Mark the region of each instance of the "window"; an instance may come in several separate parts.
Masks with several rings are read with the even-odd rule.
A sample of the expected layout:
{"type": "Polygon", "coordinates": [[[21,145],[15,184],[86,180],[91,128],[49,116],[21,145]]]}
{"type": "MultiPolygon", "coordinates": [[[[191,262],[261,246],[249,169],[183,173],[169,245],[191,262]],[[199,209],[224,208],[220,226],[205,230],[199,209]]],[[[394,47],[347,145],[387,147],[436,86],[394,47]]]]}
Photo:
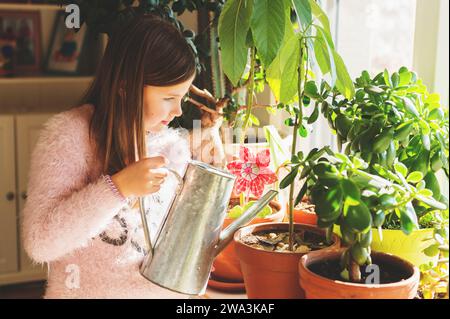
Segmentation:
{"type": "Polygon", "coordinates": [[[391,72],[398,70],[402,65],[412,69],[413,63],[414,41],[416,6],[416,0],[328,0],[327,7],[336,13],[328,16],[334,21],[336,33],[336,44],[341,55],[346,63],[352,78],[359,76],[362,70],[368,70],[370,74],[375,74],[387,68],[391,72]]]}

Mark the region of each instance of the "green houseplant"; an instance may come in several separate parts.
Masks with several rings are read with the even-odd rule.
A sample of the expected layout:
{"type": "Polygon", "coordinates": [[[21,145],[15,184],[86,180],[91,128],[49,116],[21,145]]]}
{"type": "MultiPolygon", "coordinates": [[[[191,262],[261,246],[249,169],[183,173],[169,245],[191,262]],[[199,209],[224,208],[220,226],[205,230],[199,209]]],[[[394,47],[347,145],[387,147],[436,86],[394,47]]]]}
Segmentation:
{"type": "MultiPolygon", "coordinates": [[[[389,173],[388,169],[393,169],[395,161],[404,166],[402,169],[414,173],[409,177],[409,181],[420,180],[418,187],[428,189],[436,200],[448,202],[447,198],[441,192],[436,174],[443,173],[448,177],[448,111],[440,105],[440,98],[438,94],[430,94],[416,74],[403,66],[398,71],[391,74],[386,70],[371,78],[366,70],[357,78],[355,84],[357,89],[355,98],[348,100],[337,92],[326,90],[318,98],[324,114],[338,137],[338,145],[345,150],[346,154],[358,155],[368,161],[370,171],[393,181],[400,182],[397,176],[389,173]]],[[[437,244],[434,238],[434,229],[429,221],[437,211],[423,206],[418,200],[412,204],[418,220],[418,229],[408,229],[395,214],[387,215],[378,232],[374,234],[373,248],[379,251],[392,253],[404,258],[419,266],[424,263],[437,262],[438,256],[430,253],[437,244]]]]}
{"type": "Polygon", "coordinates": [[[340,251],[329,254],[323,253],[319,256],[303,257],[300,266],[300,284],[311,293],[310,297],[361,298],[414,298],[419,282],[419,273],[418,268],[401,259],[380,253],[373,254],[370,247],[372,240],[372,228],[380,226],[384,220],[384,214],[396,214],[405,229],[412,230],[418,223],[413,203],[419,202],[427,208],[445,210],[447,206],[435,200],[429,190],[419,187],[420,180],[410,178],[418,174],[403,169],[403,165],[397,162],[389,173],[398,177],[399,182],[392,181],[370,172],[370,166],[357,156],[347,156],[341,153],[330,153],[314,163],[310,162],[303,169],[308,171],[306,187],[316,208],[316,212],[319,218],[319,226],[326,227],[331,233],[334,225],[339,225],[343,244],[347,247],[340,251]],[[373,280],[367,274],[367,268],[377,266],[378,277],[373,280]],[[327,293],[320,294],[319,286],[327,293]],[[396,295],[393,287],[397,289],[396,295]],[[341,283],[334,280],[341,280],[341,283]]]}
{"type": "MultiPolygon", "coordinates": [[[[304,107],[308,105],[310,100],[305,94],[307,79],[313,76],[311,69],[312,62],[320,66],[319,71],[331,78],[330,86],[335,87],[350,99],[354,93],[353,84],[340,57],[333,47],[328,18],[317,3],[311,0],[279,1],[257,0],[259,1],[230,0],[225,3],[219,21],[219,36],[224,72],[234,86],[239,86],[243,82],[247,84],[245,105],[242,109],[242,126],[244,133],[241,137],[241,144],[245,136],[245,131],[250,124],[254,123],[252,110],[256,105],[253,98],[256,83],[268,84],[279,103],[271,107],[275,109],[285,109],[292,117],[285,123],[292,127],[294,135],[291,154],[291,162],[298,161],[297,147],[297,135],[307,136],[306,125],[316,120],[318,113],[315,108],[310,117],[304,116],[304,107]]],[[[295,237],[296,232],[304,233],[306,231],[294,226],[292,215],[294,200],[293,181],[298,171],[293,168],[286,179],[279,184],[283,189],[292,184],[289,201],[290,205],[290,224],[273,225],[274,232],[283,232],[288,233],[285,253],[275,253],[269,259],[274,262],[263,262],[264,266],[269,268],[278,263],[277,258],[285,258],[289,255],[292,260],[283,272],[288,279],[282,281],[280,295],[275,296],[273,290],[261,288],[254,289],[249,281],[252,276],[245,273],[252,272],[251,267],[243,258],[244,250],[256,251],[255,249],[242,243],[240,236],[247,231],[238,232],[235,238],[237,252],[244,267],[244,277],[248,295],[252,297],[262,297],[257,292],[263,292],[265,297],[302,297],[302,292],[296,283],[298,274],[296,265],[299,259],[306,251],[297,251],[299,247],[295,237]]],[[[251,229],[255,232],[259,231],[257,227],[251,229]]],[[[264,279],[270,279],[269,273],[264,279]]],[[[285,166],[291,168],[290,163],[285,166]]]]}

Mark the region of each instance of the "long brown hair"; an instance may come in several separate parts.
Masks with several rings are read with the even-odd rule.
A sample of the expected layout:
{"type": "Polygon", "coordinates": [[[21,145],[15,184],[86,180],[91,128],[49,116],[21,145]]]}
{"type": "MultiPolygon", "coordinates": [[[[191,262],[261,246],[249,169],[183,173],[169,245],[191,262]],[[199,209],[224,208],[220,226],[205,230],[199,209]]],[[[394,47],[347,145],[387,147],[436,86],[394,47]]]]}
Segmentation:
{"type": "Polygon", "coordinates": [[[97,146],[97,153],[103,161],[103,174],[113,174],[140,158],[145,157],[145,132],[143,120],[143,93],[144,85],[161,86],[168,86],[178,84],[188,80],[195,74],[195,55],[181,33],[177,28],[168,22],[154,15],[142,15],[135,18],[111,36],[95,78],[82,102],[93,104],[94,110],[90,125],[90,136],[94,138],[97,146]]]}

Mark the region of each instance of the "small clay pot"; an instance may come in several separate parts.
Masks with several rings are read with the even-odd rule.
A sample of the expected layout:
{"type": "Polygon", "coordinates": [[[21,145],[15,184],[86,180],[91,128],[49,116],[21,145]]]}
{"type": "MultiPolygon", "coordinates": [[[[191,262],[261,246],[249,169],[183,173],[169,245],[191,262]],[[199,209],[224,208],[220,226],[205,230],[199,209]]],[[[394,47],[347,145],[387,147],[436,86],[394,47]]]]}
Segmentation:
{"type": "MultiPolygon", "coordinates": [[[[304,292],[298,284],[298,265],[300,258],[306,253],[294,252],[282,252],[261,250],[247,245],[241,242],[241,239],[247,235],[262,231],[287,232],[289,228],[289,223],[264,223],[266,224],[252,225],[242,228],[235,233],[234,238],[236,253],[240,261],[242,272],[243,272],[245,285],[248,298],[281,299],[293,299],[304,298],[304,292]]],[[[307,231],[322,235],[325,239],[325,231],[313,226],[300,224],[294,224],[294,231],[307,231]]],[[[340,248],[340,239],[333,233],[333,244],[323,250],[336,249],[340,248]]]]}
{"type": "MultiPolygon", "coordinates": [[[[243,277],[239,261],[235,251],[235,245],[232,240],[221,253],[217,255],[213,262],[214,276],[215,279],[225,282],[243,283],[243,277]]],[[[280,202],[272,200],[269,204],[273,212],[274,213],[264,218],[255,218],[249,223],[250,225],[271,222],[277,222],[282,221],[285,213],[281,208],[280,202]]],[[[224,221],[223,228],[225,228],[232,223],[236,219],[226,218],[224,221]]],[[[239,198],[232,198],[230,201],[230,206],[233,207],[239,204],[239,198]]],[[[257,200],[254,198],[250,198],[250,200],[257,200]]]]}
{"type": "MultiPolygon", "coordinates": [[[[293,211],[293,217],[294,223],[305,224],[315,226],[317,225],[317,216],[316,214],[304,209],[298,208],[294,208],[293,211]]],[[[283,221],[288,222],[289,220],[289,205],[287,205],[286,208],[286,212],[285,217],[283,221]]]]}
{"type": "Polygon", "coordinates": [[[338,261],[344,249],[339,250],[322,250],[309,253],[302,257],[298,266],[299,272],[299,284],[304,289],[307,299],[411,299],[416,296],[419,283],[420,275],[419,269],[407,261],[396,256],[372,251],[371,257],[373,261],[373,265],[378,265],[380,270],[383,271],[383,266],[395,271],[396,277],[403,278],[396,282],[381,284],[367,284],[346,282],[334,279],[330,279],[322,276],[310,270],[311,265],[328,261],[335,261],[338,268],[339,266],[338,261]]]}

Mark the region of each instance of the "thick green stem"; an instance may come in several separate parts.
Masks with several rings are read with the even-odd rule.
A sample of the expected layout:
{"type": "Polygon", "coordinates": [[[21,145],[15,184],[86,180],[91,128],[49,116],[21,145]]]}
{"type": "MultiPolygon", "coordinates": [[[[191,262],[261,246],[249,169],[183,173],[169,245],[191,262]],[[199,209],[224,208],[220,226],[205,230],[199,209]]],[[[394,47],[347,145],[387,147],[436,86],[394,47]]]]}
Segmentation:
{"type": "Polygon", "coordinates": [[[246,102],[247,105],[245,117],[243,123],[243,129],[242,134],[240,139],[240,143],[243,144],[245,140],[246,133],[249,123],[252,110],[253,103],[254,87],[255,84],[254,79],[256,59],[256,48],[251,48],[250,66],[249,83],[247,87],[247,91],[246,102]]]}
{"type": "MultiPolygon", "coordinates": [[[[303,87],[304,75],[305,73],[303,60],[304,58],[304,42],[302,37],[300,37],[299,42],[300,54],[300,58],[298,72],[298,111],[296,114],[294,126],[293,131],[293,139],[291,153],[291,157],[296,154],[297,139],[298,129],[302,125],[303,117],[303,87]]],[[[294,225],[293,218],[294,201],[294,197],[295,183],[294,182],[290,185],[289,200],[289,250],[293,252],[294,225]]]]}
{"type": "MultiPolygon", "coordinates": [[[[288,204],[289,210],[289,250],[291,251],[293,250],[293,246],[294,224],[293,220],[294,192],[294,187],[295,183],[294,182],[290,185],[289,198],[289,206],[288,204]]],[[[297,137],[298,128],[299,126],[298,115],[296,115],[294,128],[293,131],[293,140],[291,154],[295,154],[297,137]]]]}

